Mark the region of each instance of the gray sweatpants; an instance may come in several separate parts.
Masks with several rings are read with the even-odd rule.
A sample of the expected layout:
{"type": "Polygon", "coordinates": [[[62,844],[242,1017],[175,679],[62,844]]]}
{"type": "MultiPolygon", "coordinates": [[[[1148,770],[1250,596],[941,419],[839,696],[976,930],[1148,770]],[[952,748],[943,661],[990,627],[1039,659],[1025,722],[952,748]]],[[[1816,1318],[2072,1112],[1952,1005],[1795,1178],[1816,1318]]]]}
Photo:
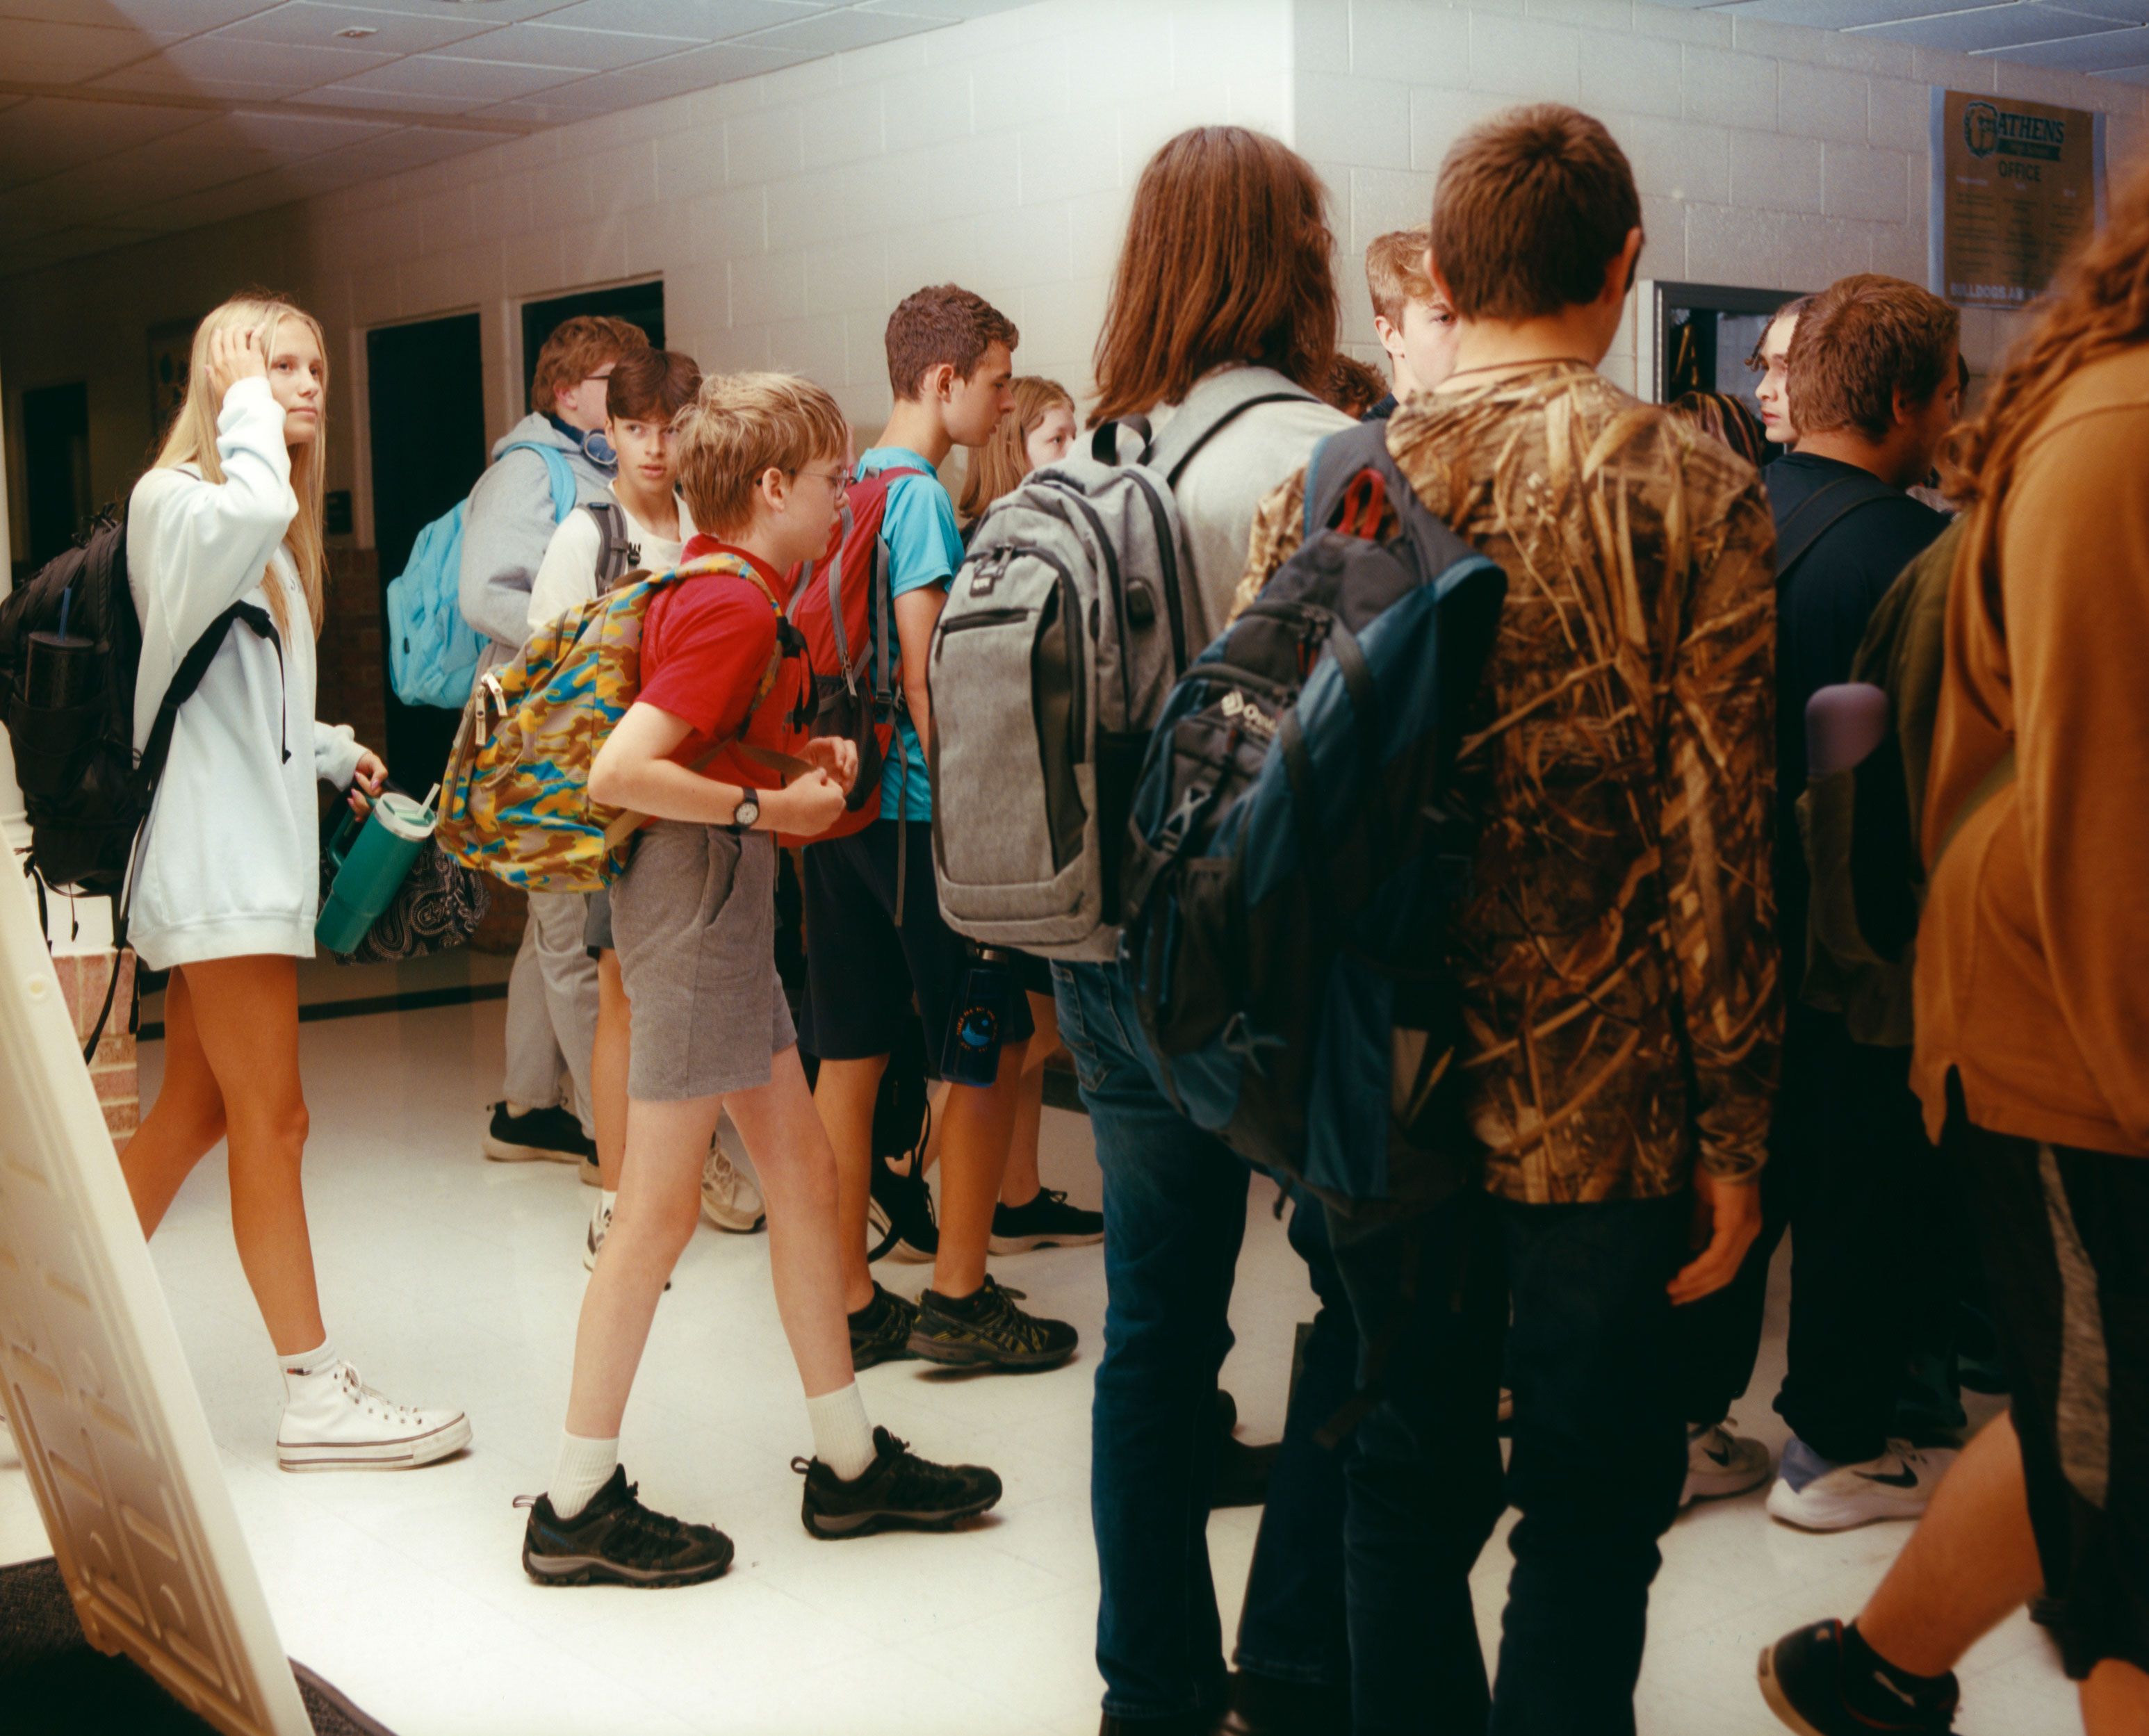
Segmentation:
{"type": "Polygon", "coordinates": [[[508,1101],[526,1109],[564,1106],[576,1115],[586,1135],[595,1137],[589,1079],[598,1003],[598,968],[586,949],[584,937],[588,900],[581,894],[532,893],[524,937],[512,966],[507,997],[504,1090],[508,1101]]]}

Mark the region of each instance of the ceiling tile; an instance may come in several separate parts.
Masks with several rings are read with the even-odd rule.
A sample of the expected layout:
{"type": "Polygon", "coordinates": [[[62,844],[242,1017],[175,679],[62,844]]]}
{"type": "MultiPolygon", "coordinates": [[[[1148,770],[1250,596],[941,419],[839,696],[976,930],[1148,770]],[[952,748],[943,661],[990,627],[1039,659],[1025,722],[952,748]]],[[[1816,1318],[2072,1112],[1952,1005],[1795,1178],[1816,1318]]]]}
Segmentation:
{"type": "Polygon", "coordinates": [[[2149,0],[2031,0],[2032,4],[2051,5],[2054,9],[2127,23],[2149,24],[2149,0]]]}
{"type": "MultiPolygon", "coordinates": [[[[247,16],[270,10],[284,0],[94,0],[94,21],[99,24],[133,29],[168,41],[218,28],[247,16]]],[[[85,22],[86,0],[5,0],[5,11],[8,17],[73,23],[85,22]]]]}
{"type": "Polygon", "coordinates": [[[52,83],[78,83],[142,58],[158,46],[130,28],[0,17],[0,65],[9,77],[29,82],[52,83]]]}
{"type": "Polygon", "coordinates": [[[813,58],[812,50],[743,43],[725,43],[677,54],[623,72],[606,73],[591,82],[619,94],[618,108],[631,107],[713,87],[717,84],[777,69],[813,58]]]}
{"type": "Polygon", "coordinates": [[[130,209],[224,183],[274,166],[274,157],[269,152],[235,147],[224,140],[207,140],[199,149],[188,147],[189,134],[182,133],[81,165],[38,184],[98,211],[130,209]]]}
{"type": "Polygon", "coordinates": [[[1875,26],[1859,33],[1954,52],[1987,51],[2021,44],[2108,32],[2121,28],[2109,22],[2041,7],[2003,4],[1935,14],[1930,17],[1875,26]]]}
{"type": "Polygon", "coordinates": [[[388,90],[340,84],[317,88],[304,93],[303,100],[308,106],[325,106],[421,114],[460,114],[470,112],[472,105],[468,96],[388,90]]]}
{"type": "Polygon", "coordinates": [[[437,51],[441,58],[470,58],[521,64],[561,68],[582,73],[619,68],[699,45],[691,39],[606,31],[564,28],[546,22],[511,25],[480,38],[437,51]]]}
{"type": "Polygon", "coordinates": [[[104,88],[239,96],[270,91],[287,96],[392,63],[392,57],[342,48],[242,41],[219,33],[180,43],[99,82],[104,88]]]}
{"type": "Polygon", "coordinates": [[[833,53],[938,28],[943,21],[843,10],[828,13],[758,33],[748,40],[756,44],[803,48],[818,54],[833,53]]]}
{"type": "MultiPolygon", "coordinates": [[[[1819,28],[1841,29],[1920,18],[1965,8],[1968,0],[1737,0],[1722,8],[1726,13],[1819,28]]],[[[1990,4],[1990,0],[1975,0],[1978,5],[1990,4]]]]}
{"type": "Polygon", "coordinates": [[[2122,68],[2096,73],[2092,76],[2126,83],[2149,86],[2149,65],[2122,68]]]}
{"type": "Polygon", "coordinates": [[[239,147],[271,150],[281,162],[294,162],[325,151],[335,150],[398,129],[399,122],[337,118],[251,108],[216,118],[204,130],[239,147]]]}
{"type": "Polygon", "coordinates": [[[122,103],[93,103],[42,98],[19,102],[0,113],[0,187],[31,181],[115,151],[201,124],[205,117],[201,110],[122,103]]]}
{"type": "Polygon", "coordinates": [[[317,0],[292,0],[215,33],[215,38],[334,47],[389,54],[417,53],[501,28],[501,21],[483,12],[469,11],[464,18],[421,17],[345,4],[317,3],[317,0]],[[370,33],[360,38],[346,38],[338,34],[347,28],[370,33]]]}
{"type": "Polygon", "coordinates": [[[546,21],[550,25],[664,35],[707,43],[719,41],[832,9],[838,0],[578,0],[562,12],[550,15],[546,21]]]}
{"type": "Polygon", "coordinates": [[[405,58],[355,78],[341,81],[334,88],[345,91],[401,91],[420,95],[456,98],[465,111],[486,103],[523,97],[583,75],[574,69],[524,65],[509,65],[429,54],[405,58]]]}
{"type": "MultiPolygon", "coordinates": [[[[470,0],[336,0],[336,3],[360,10],[465,22],[473,18],[470,0]]],[[[515,23],[554,13],[573,3],[573,0],[480,0],[481,12],[476,15],[491,23],[515,23]]]]}
{"type": "Polygon", "coordinates": [[[1995,51],[1998,56],[2010,61],[2076,72],[2096,72],[2134,64],[2149,64],[2149,30],[2139,27],[1995,51]]]}
{"type": "MultiPolygon", "coordinates": [[[[906,15],[939,23],[967,21],[1035,3],[1035,0],[858,0],[857,11],[870,13],[889,13],[906,15]]],[[[1716,0],[1693,0],[1695,4],[1713,4],[1716,0]]]]}
{"type": "Polygon", "coordinates": [[[78,226],[23,242],[12,242],[0,251],[0,274],[13,275],[69,259],[93,254],[152,238],[151,232],[137,229],[100,226],[78,226]]]}

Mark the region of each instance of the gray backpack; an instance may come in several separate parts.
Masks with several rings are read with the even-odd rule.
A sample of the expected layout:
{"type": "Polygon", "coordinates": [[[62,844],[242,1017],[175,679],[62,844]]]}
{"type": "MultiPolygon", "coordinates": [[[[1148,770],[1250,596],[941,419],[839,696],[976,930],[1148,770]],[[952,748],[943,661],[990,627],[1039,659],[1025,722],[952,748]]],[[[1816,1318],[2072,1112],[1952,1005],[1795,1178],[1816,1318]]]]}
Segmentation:
{"type": "Polygon", "coordinates": [[[1203,607],[1172,491],[1185,465],[1215,433],[1257,404],[1311,400],[1310,395],[1272,370],[1246,367],[1199,385],[1154,442],[1141,417],[1099,428],[1089,457],[1073,455],[1035,473],[993,505],[979,524],[939,621],[930,656],[934,857],[942,913],[949,927],[979,943],[1061,959],[1103,961],[1115,956],[1121,913],[1120,879],[1130,803],[1150,733],[1177,679],[1200,652],[1203,607]],[[1117,462],[1122,428],[1140,442],[1135,462],[1117,462]]]}

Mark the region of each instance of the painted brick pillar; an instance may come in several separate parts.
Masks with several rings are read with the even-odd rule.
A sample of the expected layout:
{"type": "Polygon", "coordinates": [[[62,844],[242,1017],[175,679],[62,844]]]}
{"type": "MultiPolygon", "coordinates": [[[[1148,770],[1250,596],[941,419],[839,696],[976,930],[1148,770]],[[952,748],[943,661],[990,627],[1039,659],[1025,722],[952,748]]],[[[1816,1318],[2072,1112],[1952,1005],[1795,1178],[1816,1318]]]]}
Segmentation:
{"type": "Polygon", "coordinates": [[[141,1117],[137,1037],[129,1028],[135,959],[131,949],[119,952],[58,952],[53,960],[75,1029],[78,1043],[86,1042],[104,1000],[107,985],[115,968],[120,974],[110,1015],[89,1068],[107,1125],[116,1146],[124,1143],[138,1128],[141,1117]]]}

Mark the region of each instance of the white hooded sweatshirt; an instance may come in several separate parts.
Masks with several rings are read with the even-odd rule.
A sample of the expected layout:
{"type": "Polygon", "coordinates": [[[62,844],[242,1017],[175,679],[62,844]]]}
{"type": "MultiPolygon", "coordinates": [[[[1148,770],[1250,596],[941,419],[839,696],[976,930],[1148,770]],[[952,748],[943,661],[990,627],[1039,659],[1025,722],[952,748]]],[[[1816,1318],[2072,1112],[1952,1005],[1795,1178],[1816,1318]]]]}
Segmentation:
{"type": "Polygon", "coordinates": [[[210,622],[236,601],[264,603],[264,569],[281,586],[289,632],[280,645],[234,623],[194,694],[179,708],[169,756],[142,840],[129,920],[129,940],[145,964],[156,969],[254,954],[313,956],[320,866],[316,780],[347,786],[355,774],[360,749],[349,731],[315,722],[315,647],[307,606],[284,537],[298,511],[284,432],[284,415],[264,377],[239,380],[226,393],[219,418],[218,452],[226,481],[211,485],[189,469],[153,468],[134,486],[128,511],[127,549],[130,587],[143,632],[134,712],[134,746],[140,752],[179,663],[210,622]]]}

